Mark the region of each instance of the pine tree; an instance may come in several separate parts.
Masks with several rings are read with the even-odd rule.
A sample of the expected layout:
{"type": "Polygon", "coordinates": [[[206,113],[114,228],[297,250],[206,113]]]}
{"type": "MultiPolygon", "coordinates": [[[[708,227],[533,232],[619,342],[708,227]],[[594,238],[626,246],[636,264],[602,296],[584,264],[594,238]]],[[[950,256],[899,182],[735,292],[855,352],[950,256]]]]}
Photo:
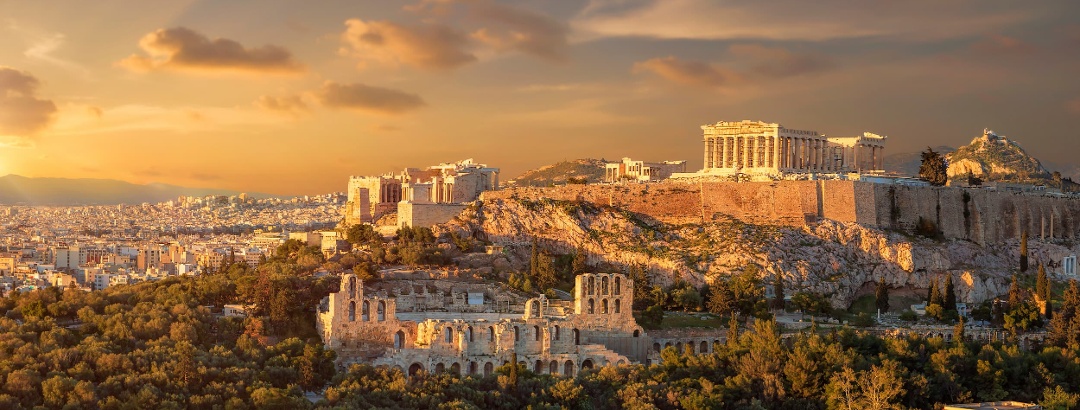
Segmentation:
{"type": "Polygon", "coordinates": [[[947,164],[945,158],[939,153],[928,147],[927,151],[922,153],[922,160],[919,173],[919,177],[932,185],[939,186],[943,186],[948,182],[947,169],[947,164]]]}
{"type": "Polygon", "coordinates": [[[952,280],[951,274],[946,276],[946,281],[944,287],[944,300],[943,307],[948,311],[956,311],[956,300],[955,289],[952,280]]]}
{"type": "Polygon", "coordinates": [[[879,311],[883,313],[889,311],[889,293],[888,288],[883,279],[880,279],[878,283],[875,296],[876,300],[876,306],[879,311]]]}
{"type": "Polygon", "coordinates": [[[535,278],[538,273],[539,254],[537,242],[534,238],[532,244],[530,256],[530,266],[529,277],[535,278]]]}
{"type": "Polygon", "coordinates": [[[774,279],[774,290],[773,309],[784,309],[785,305],[785,298],[784,291],[783,278],[781,274],[777,273],[774,279]]]}
{"type": "Polygon", "coordinates": [[[1026,230],[1022,232],[1020,247],[1020,268],[1021,272],[1026,272],[1028,268],[1028,234],[1026,230]]]}
{"type": "Polygon", "coordinates": [[[733,312],[730,317],[729,322],[729,326],[727,334],[727,343],[729,346],[733,346],[737,344],[738,338],[738,324],[737,315],[733,312]]]}

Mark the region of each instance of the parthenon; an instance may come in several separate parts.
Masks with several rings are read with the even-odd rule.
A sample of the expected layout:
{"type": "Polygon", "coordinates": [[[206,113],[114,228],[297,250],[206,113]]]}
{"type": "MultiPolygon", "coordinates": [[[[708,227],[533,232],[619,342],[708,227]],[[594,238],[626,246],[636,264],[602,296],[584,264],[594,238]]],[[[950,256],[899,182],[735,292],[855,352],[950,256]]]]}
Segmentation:
{"type": "Polygon", "coordinates": [[[887,137],[867,132],[855,137],[828,137],[815,131],[788,129],[777,123],[744,120],[739,122],[720,121],[714,124],[700,126],[704,133],[704,168],[701,173],[726,175],[733,174],[747,174],[780,178],[788,174],[827,173],[831,174],[878,172],[883,169],[884,148],[887,137]]]}

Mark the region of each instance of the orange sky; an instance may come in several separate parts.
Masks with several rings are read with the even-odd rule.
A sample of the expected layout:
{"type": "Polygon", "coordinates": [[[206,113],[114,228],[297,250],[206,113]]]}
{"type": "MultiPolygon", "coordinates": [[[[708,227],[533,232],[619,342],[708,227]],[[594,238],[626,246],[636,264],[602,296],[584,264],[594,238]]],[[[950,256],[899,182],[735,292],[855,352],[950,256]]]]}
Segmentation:
{"type": "Polygon", "coordinates": [[[285,0],[187,1],[0,1],[0,175],[106,178],[282,194],[313,194],[344,190],[347,177],[470,158],[502,169],[506,180],[525,170],[564,159],[633,157],[649,160],[687,159],[692,169],[701,165],[700,124],[724,120],[758,119],[839,136],[868,131],[889,135],[890,152],[913,151],[928,145],[962,145],[988,127],[1021,142],[1031,153],[1061,169],[1074,167],[1080,111],[1080,3],[1067,0],[1030,3],[1000,0],[878,2],[868,5],[846,1],[577,0],[559,1],[436,0],[401,2],[337,0],[312,4],[285,0]]]}

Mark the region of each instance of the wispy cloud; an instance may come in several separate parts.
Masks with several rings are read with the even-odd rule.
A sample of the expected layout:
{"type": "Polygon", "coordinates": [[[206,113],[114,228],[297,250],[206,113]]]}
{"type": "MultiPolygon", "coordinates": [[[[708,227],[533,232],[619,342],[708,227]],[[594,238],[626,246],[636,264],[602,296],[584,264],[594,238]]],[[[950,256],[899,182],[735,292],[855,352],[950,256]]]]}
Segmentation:
{"type": "Polygon", "coordinates": [[[386,21],[365,21],[358,19],[350,19],[345,22],[347,29],[341,36],[342,46],[339,50],[341,54],[359,58],[362,65],[369,61],[374,60],[386,63],[401,63],[422,69],[439,70],[453,69],[478,60],[469,50],[469,39],[466,34],[451,27],[435,23],[428,23],[412,26],[386,21]]]}
{"type": "Polygon", "coordinates": [[[320,103],[326,107],[350,109],[377,114],[401,114],[418,109],[426,105],[422,98],[418,95],[398,90],[374,86],[359,83],[343,84],[330,81],[325,83],[317,93],[320,103]]]}
{"type": "Polygon", "coordinates": [[[22,137],[29,137],[35,135],[47,127],[54,121],[57,108],[55,102],[37,97],[37,90],[40,84],[37,78],[29,73],[12,68],[0,66],[0,135],[22,137]]]}

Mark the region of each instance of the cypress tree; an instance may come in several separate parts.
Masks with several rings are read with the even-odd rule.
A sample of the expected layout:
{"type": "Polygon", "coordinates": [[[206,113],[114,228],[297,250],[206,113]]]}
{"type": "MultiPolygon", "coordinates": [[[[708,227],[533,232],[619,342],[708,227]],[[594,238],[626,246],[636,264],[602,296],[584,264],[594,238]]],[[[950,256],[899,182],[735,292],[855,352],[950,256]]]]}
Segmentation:
{"type": "Polygon", "coordinates": [[[937,293],[936,284],[936,279],[932,277],[926,298],[927,305],[931,304],[934,299],[934,295],[937,293]]]}
{"type": "Polygon", "coordinates": [[[876,299],[876,306],[879,311],[883,312],[887,312],[889,309],[889,295],[888,288],[883,279],[879,279],[875,295],[876,299]]]}
{"type": "Polygon", "coordinates": [[[954,342],[958,344],[958,345],[962,343],[965,338],[965,322],[962,316],[954,327],[954,333],[953,338],[954,342]]]}
{"type": "Polygon", "coordinates": [[[1021,291],[1019,286],[1018,281],[1017,275],[1013,275],[1011,284],[1009,292],[1009,310],[1013,309],[1018,306],[1023,302],[1021,296],[1021,291]]]}
{"type": "Polygon", "coordinates": [[[944,301],[943,306],[946,310],[951,311],[956,311],[956,296],[951,274],[946,276],[946,281],[944,287],[944,301]]]}
{"type": "Polygon", "coordinates": [[[943,307],[944,301],[943,296],[940,291],[937,285],[936,280],[934,280],[931,285],[932,285],[930,298],[929,305],[933,305],[936,304],[943,307]]]}
{"type": "Polygon", "coordinates": [[[774,281],[774,290],[773,309],[784,309],[785,305],[785,299],[783,281],[782,275],[780,273],[776,273],[774,281]]]}
{"type": "Polygon", "coordinates": [[[1022,232],[1020,247],[1020,268],[1021,272],[1025,272],[1028,268],[1028,234],[1026,230],[1022,232]]]}
{"type": "Polygon", "coordinates": [[[537,242],[534,237],[532,243],[530,257],[530,267],[529,276],[533,278],[537,277],[538,271],[539,255],[537,242]]]}
{"type": "Polygon", "coordinates": [[[727,343],[729,346],[733,346],[737,344],[738,338],[738,326],[737,315],[733,312],[729,320],[729,326],[727,334],[727,343]]]}
{"type": "Polygon", "coordinates": [[[1049,301],[1049,290],[1048,281],[1045,270],[1044,266],[1040,263],[1038,266],[1037,274],[1036,287],[1036,296],[1039,300],[1044,301],[1049,301]]]}
{"type": "Polygon", "coordinates": [[[509,385],[516,387],[518,384],[518,360],[517,353],[513,351],[510,364],[511,366],[509,373],[509,385]]]}

